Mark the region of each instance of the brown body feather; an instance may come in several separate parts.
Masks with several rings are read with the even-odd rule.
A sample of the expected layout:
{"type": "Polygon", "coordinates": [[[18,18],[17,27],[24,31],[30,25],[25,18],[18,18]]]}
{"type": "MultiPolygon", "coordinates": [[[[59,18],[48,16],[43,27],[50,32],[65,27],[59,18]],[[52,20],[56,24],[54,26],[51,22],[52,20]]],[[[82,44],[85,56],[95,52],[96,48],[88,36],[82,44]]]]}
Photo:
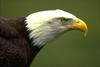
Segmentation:
{"type": "Polygon", "coordinates": [[[0,18],[0,67],[29,67],[29,66],[31,63],[36,54],[39,52],[40,48],[33,46],[32,45],[31,41],[28,36],[29,31],[28,33],[25,23],[25,17],[20,17],[22,18],[14,19],[10,19],[0,18]]]}

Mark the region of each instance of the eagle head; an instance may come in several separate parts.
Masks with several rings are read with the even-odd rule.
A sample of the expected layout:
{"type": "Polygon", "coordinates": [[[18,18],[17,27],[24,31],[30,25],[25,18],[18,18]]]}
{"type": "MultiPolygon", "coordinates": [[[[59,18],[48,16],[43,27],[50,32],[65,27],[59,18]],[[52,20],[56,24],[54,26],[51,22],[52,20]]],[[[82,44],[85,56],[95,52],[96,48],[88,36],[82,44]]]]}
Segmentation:
{"type": "Polygon", "coordinates": [[[28,28],[28,31],[31,31],[29,35],[29,38],[32,39],[33,39],[33,41],[34,45],[32,46],[37,46],[41,47],[43,46],[49,41],[53,39],[57,36],[64,32],[66,32],[72,30],[76,30],[74,29],[80,30],[84,32],[87,32],[88,31],[87,24],[86,26],[85,22],[78,18],[74,15],[65,11],[58,9],[54,10],[52,10],[42,11],[31,14],[30,15],[26,17],[26,25],[27,23],[26,27],[28,28]]]}

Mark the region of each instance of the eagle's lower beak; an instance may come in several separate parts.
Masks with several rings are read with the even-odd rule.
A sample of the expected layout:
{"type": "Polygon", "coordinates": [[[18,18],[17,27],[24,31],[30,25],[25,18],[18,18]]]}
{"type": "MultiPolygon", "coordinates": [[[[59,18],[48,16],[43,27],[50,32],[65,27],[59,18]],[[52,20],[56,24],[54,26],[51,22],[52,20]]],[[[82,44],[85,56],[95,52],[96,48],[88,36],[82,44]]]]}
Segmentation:
{"type": "Polygon", "coordinates": [[[74,19],[76,20],[70,25],[75,29],[76,29],[80,30],[84,32],[88,32],[88,29],[86,23],[78,18],[74,19]]]}

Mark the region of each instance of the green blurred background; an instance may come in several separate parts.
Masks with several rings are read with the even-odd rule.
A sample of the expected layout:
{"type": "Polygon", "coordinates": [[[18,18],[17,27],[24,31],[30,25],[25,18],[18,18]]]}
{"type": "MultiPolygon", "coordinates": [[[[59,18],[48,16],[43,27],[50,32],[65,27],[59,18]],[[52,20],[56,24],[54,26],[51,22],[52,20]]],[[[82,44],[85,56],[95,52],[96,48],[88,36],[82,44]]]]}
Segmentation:
{"type": "Polygon", "coordinates": [[[7,17],[26,16],[34,12],[43,10],[54,9],[61,9],[69,12],[72,13],[86,22],[89,28],[89,31],[86,37],[84,37],[84,33],[83,33],[79,31],[71,31],[67,33],[66,33],[51,43],[47,44],[40,52],[36,57],[34,61],[30,67],[100,67],[100,0],[0,0],[0,16],[7,17]]]}

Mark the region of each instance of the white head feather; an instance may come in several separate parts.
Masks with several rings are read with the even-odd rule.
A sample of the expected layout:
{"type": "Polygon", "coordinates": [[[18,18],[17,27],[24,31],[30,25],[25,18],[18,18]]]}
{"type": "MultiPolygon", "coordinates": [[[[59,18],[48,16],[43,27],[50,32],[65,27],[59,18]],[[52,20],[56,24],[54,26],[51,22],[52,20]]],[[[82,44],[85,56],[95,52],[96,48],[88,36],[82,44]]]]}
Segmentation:
{"type": "Polygon", "coordinates": [[[72,18],[77,18],[75,16],[70,13],[64,11],[59,9],[55,9],[57,10],[52,10],[42,11],[31,14],[27,17],[26,18],[26,23],[28,24],[27,27],[29,27],[30,30],[36,29],[36,28],[45,23],[47,23],[44,21],[47,21],[53,18],[58,17],[72,18]]]}
{"type": "MultiPolygon", "coordinates": [[[[29,29],[28,30],[32,31],[29,36],[31,37],[29,38],[34,38],[33,42],[35,46],[39,46],[39,47],[43,46],[46,42],[52,39],[56,36],[55,34],[59,33],[57,32],[50,32],[52,31],[51,27],[47,25],[47,26],[43,24],[46,24],[48,20],[49,21],[54,18],[60,17],[69,18],[74,18],[72,19],[77,18],[72,14],[59,9],[55,9],[57,10],[52,10],[42,11],[31,14],[30,15],[26,17],[26,22],[27,26],[25,26],[29,29]]],[[[56,27],[60,25],[59,24],[55,24],[56,27]]],[[[60,29],[56,30],[53,31],[57,31],[62,32],[58,30],[60,29]]]]}

